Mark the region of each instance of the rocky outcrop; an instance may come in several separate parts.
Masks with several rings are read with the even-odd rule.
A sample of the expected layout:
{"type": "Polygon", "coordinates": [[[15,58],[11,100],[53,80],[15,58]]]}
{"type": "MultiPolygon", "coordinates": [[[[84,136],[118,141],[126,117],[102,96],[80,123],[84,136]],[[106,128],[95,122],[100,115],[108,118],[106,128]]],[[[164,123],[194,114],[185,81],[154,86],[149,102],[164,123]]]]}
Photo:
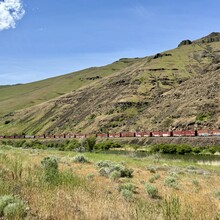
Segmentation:
{"type": "Polygon", "coordinates": [[[192,41],[188,40],[184,40],[177,46],[180,47],[185,45],[189,45],[192,44],[192,41]]]}
{"type": "Polygon", "coordinates": [[[220,40],[220,33],[218,32],[213,32],[207,36],[200,39],[194,42],[199,43],[206,43],[219,42],[220,40]]]}

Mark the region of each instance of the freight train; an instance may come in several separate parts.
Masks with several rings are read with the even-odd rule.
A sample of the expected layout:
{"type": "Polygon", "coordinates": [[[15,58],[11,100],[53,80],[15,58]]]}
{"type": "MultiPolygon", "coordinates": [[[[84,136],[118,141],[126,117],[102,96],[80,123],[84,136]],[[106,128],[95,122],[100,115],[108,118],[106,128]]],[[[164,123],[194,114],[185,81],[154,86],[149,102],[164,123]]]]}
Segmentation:
{"type": "Polygon", "coordinates": [[[0,139],[61,139],[86,138],[90,136],[95,136],[98,138],[113,138],[134,137],[138,137],[136,138],[143,137],[197,137],[195,136],[203,137],[216,136],[220,136],[220,130],[183,130],[181,131],[163,131],[165,132],[160,131],[156,131],[136,132],[128,132],[112,133],[108,133],[88,134],[65,134],[45,135],[47,134],[39,135],[9,135],[11,136],[4,135],[0,136],[0,139]]]}

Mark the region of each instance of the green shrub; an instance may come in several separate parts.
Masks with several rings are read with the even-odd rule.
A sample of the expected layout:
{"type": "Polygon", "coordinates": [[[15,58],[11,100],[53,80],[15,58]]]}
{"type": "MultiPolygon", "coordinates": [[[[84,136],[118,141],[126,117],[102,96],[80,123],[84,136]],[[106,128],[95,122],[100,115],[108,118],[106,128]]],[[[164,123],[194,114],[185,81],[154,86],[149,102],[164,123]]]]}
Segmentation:
{"type": "Polygon", "coordinates": [[[157,198],[158,196],[158,188],[156,186],[149,184],[145,184],[145,189],[148,194],[151,198],[157,198]]]}
{"type": "Polygon", "coordinates": [[[0,196],[0,217],[3,217],[7,219],[23,219],[23,218],[25,215],[25,210],[26,208],[22,200],[11,195],[0,196]]]}
{"type": "Polygon", "coordinates": [[[49,148],[55,148],[55,146],[53,142],[48,142],[50,143],[46,143],[46,147],[49,148]]]}
{"type": "Polygon", "coordinates": [[[176,178],[172,176],[167,176],[164,181],[164,185],[170,187],[177,189],[179,189],[179,187],[176,181],[176,178]]]}
{"type": "Polygon", "coordinates": [[[44,170],[44,178],[46,182],[53,183],[57,183],[58,181],[59,175],[58,166],[58,162],[56,158],[52,157],[45,157],[41,162],[42,165],[44,170]]]}
{"type": "Polygon", "coordinates": [[[134,193],[137,187],[133,184],[131,183],[123,183],[125,184],[121,184],[119,187],[119,191],[121,192],[123,190],[128,190],[134,193]]]}
{"type": "Polygon", "coordinates": [[[4,195],[6,196],[1,196],[0,199],[0,217],[4,216],[3,215],[4,208],[10,203],[14,201],[14,197],[11,195],[4,195]]]}
{"type": "Polygon", "coordinates": [[[209,152],[212,154],[214,154],[220,150],[220,147],[213,146],[209,146],[211,147],[208,147],[207,151],[208,149],[208,153],[209,152]]]}
{"type": "Polygon", "coordinates": [[[211,117],[211,113],[199,113],[196,117],[196,121],[201,122],[207,120],[211,117]]]}
{"type": "Polygon", "coordinates": [[[115,163],[111,161],[101,161],[97,163],[97,167],[101,169],[99,171],[100,175],[110,177],[110,174],[115,171],[116,171],[120,174],[119,177],[126,177],[131,178],[132,176],[133,170],[125,167],[124,165],[120,163],[120,164],[115,163]]]}
{"type": "Polygon", "coordinates": [[[157,181],[160,177],[160,175],[158,174],[156,174],[154,175],[150,178],[149,179],[148,181],[151,183],[154,183],[156,179],[157,181]]]}
{"type": "Polygon", "coordinates": [[[105,150],[109,150],[111,148],[120,148],[123,146],[121,144],[108,140],[106,141],[105,141],[101,143],[96,144],[95,148],[98,149],[105,150]]]}
{"type": "Polygon", "coordinates": [[[156,173],[157,167],[153,166],[149,166],[148,168],[147,166],[147,170],[151,171],[149,172],[152,173],[156,173]]]}
{"type": "Polygon", "coordinates": [[[72,140],[70,141],[66,143],[65,143],[64,147],[65,145],[64,150],[67,151],[71,151],[75,150],[75,149],[80,147],[80,144],[78,140],[72,140]]]}
{"type": "Polygon", "coordinates": [[[177,144],[161,144],[157,145],[153,145],[150,149],[150,153],[156,153],[160,152],[158,153],[169,154],[183,154],[190,153],[194,150],[193,149],[191,146],[183,144],[175,145],[177,144]]]}
{"type": "Polygon", "coordinates": [[[89,163],[88,157],[87,159],[83,154],[78,154],[80,155],[77,155],[73,158],[74,162],[81,163],[89,163]]]}
{"type": "Polygon", "coordinates": [[[131,200],[133,196],[133,192],[129,190],[125,189],[122,189],[120,192],[122,196],[123,196],[125,200],[131,200]]]}
{"type": "Polygon", "coordinates": [[[4,217],[7,219],[24,219],[25,213],[25,207],[23,203],[21,202],[17,202],[15,203],[11,203],[7,205],[4,209],[4,217]]]}
{"type": "Polygon", "coordinates": [[[92,152],[95,147],[96,141],[96,137],[90,137],[86,138],[86,149],[90,152],[92,152]]]}
{"type": "Polygon", "coordinates": [[[197,154],[201,153],[203,149],[200,147],[194,147],[193,149],[192,147],[192,152],[196,154],[197,154]]]}
{"type": "Polygon", "coordinates": [[[192,148],[190,146],[186,145],[178,145],[176,151],[178,154],[184,154],[191,153],[192,152],[192,148]]]}
{"type": "Polygon", "coordinates": [[[115,170],[116,171],[114,171],[109,174],[109,178],[114,181],[120,178],[120,174],[121,176],[120,172],[115,170]]]}
{"type": "Polygon", "coordinates": [[[13,146],[17,148],[19,148],[23,147],[26,141],[27,140],[18,140],[20,141],[16,141],[13,146]]]}
{"type": "Polygon", "coordinates": [[[161,150],[161,153],[168,154],[176,154],[177,152],[177,146],[176,145],[166,144],[161,144],[161,148],[160,146],[161,150]]]}

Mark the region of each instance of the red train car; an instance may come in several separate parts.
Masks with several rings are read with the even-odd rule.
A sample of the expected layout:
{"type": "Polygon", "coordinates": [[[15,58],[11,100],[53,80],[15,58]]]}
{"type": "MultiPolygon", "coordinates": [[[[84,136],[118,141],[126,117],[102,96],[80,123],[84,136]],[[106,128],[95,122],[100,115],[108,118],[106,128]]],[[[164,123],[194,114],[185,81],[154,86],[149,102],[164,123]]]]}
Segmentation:
{"type": "Polygon", "coordinates": [[[60,139],[62,139],[66,137],[64,133],[63,135],[55,135],[55,138],[60,139]]]}
{"type": "Polygon", "coordinates": [[[55,137],[55,135],[45,135],[45,138],[48,139],[54,139],[55,137]]]}
{"type": "Polygon", "coordinates": [[[24,135],[17,135],[16,134],[15,139],[23,139],[27,137],[24,135]]]}
{"type": "Polygon", "coordinates": [[[109,134],[109,137],[112,138],[117,138],[121,137],[121,133],[115,133],[113,134],[109,134]]]}
{"type": "Polygon", "coordinates": [[[150,132],[136,132],[135,135],[137,137],[151,137],[152,135],[152,133],[150,132]]]}
{"type": "Polygon", "coordinates": [[[38,139],[44,139],[45,137],[45,135],[36,135],[35,138],[38,139]]]}
{"type": "Polygon", "coordinates": [[[14,139],[16,137],[13,135],[11,136],[5,136],[5,139],[14,139]]]}
{"type": "Polygon", "coordinates": [[[213,135],[216,136],[220,136],[220,130],[213,130],[213,135]]]}
{"type": "Polygon", "coordinates": [[[135,137],[135,132],[122,132],[121,135],[121,137],[135,137]]]}
{"type": "Polygon", "coordinates": [[[190,137],[196,136],[196,132],[193,130],[189,130],[185,131],[173,131],[173,136],[176,137],[183,137],[188,136],[188,137],[192,136],[190,137]]]}
{"type": "Polygon", "coordinates": [[[75,138],[86,138],[88,136],[85,134],[77,134],[76,133],[75,138]]]}
{"type": "Polygon", "coordinates": [[[75,134],[66,134],[66,136],[65,134],[66,138],[76,138],[75,134]]]}
{"type": "Polygon", "coordinates": [[[35,137],[36,136],[26,135],[23,137],[26,139],[34,139],[35,137]]]}
{"type": "Polygon", "coordinates": [[[102,138],[108,138],[110,136],[107,134],[98,134],[95,136],[102,138]]]}
{"type": "Polygon", "coordinates": [[[162,137],[163,136],[163,132],[158,132],[154,131],[156,132],[152,132],[152,137],[162,137]]]}
{"type": "Polygon", "coordinates": [[[162,133],[162,137],[171,137],[172,136],[172,132],[167,131],[165,132],[160,132],[162,133]]]}
{"type": "Polygon", "coordinates": [[[6,137],[4,136],[0,136],[0,139],[4,139],[6,137]]]}
{"type": "Polygon", "coordinates": [[[213,131],[209,130],[198,130],[197,133],[198,136],[212,136],[213,135],[213,131]]]}

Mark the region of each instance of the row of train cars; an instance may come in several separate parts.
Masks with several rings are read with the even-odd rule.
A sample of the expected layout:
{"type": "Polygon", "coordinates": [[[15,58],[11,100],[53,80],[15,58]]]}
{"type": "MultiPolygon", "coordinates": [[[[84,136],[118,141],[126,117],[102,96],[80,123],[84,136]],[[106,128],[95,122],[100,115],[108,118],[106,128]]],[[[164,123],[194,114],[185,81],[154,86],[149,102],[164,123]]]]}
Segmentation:
{"type": "Polygon", "coordinates": [[[134,137],[183,137],[194,137],[198,136],[201,137],[216,136],[220,136],[220,130],[186,130],[184,131],[172,131],[160,132],[156,131],[150,132],[152,131],[142,132],[126,132],[103,134],[105,133],[99,134],[70,134],[50,135],[45,135],[47,134],[39,135],[32,135],[34,136],[28,135],[22,135],[0,136],[0,139],[60,139],[64,138],[68,139],[75,138],[85,138],[91,136],[95,136],[99,138],[113,138],[134,137]]]}

